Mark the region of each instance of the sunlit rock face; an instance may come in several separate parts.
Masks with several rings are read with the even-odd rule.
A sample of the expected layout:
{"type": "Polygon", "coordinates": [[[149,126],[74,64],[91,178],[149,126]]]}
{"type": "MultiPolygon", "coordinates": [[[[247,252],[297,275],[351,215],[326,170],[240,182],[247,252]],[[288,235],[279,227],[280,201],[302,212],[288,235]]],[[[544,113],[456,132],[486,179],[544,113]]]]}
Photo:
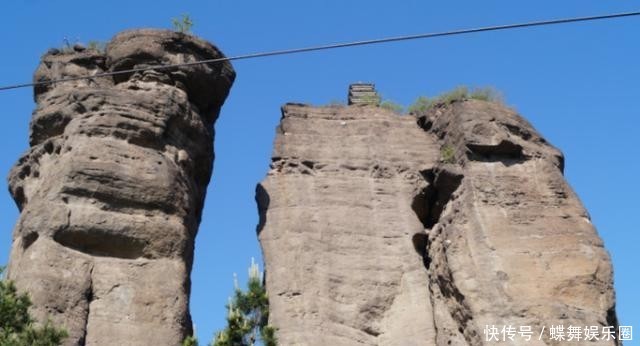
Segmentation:
{"type": "MultiPolygon", "coordinates": [[[[515,112],[497,103],[468,99],[434,107],[420,115],[400,115],[378,107],[365,105],[318,107],[295,104],[284,105],[276,136],[271,167],[256,193],[260,218],[258,232],[266,263],[266,282],[271,306],[270,317],[282,345],[494,345],[485,327],[529,326],[534,333],[530,341],[515,339],[520,344],[549,345],[549,326],[617,326],[610,259],[583,206],[563,177],[564,157],[515,112]],[[537,338],[544,326],[545,338],[537,338]]],[[[614,345],[615,341],[581,341],[575,344],[614,345]]]]}
{"type": "MultiPolygon", "coordinates": [[[[29,293],[34,303],[33,311],[39,319],[49,318],[69,331],[68,345],[178,345],[192,329],[188,306],[194,241],[213,164],[213,125],[235,77],[231,64],[224,62],[122,74],[111,77],[59,82],[35,88],[36,107],[30,126],[30,149],[11,170],[9,177],[10,191],[21,213],[14,231],[8,276],[29,293]]],[[[103,52],[79,47],[73,52],[51,51],[43,57],[34,77],[35,82],[223,57],[222,53],[210,43],[189,35],[159,30],[136,30],[124,32],[114,37],[103,52]]]]}

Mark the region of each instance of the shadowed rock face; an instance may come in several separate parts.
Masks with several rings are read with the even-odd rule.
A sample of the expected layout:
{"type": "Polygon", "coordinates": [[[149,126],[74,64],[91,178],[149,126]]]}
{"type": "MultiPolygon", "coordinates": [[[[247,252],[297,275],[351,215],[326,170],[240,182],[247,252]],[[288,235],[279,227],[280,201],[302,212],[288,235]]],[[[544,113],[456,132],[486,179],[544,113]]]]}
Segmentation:
{"type": "MultiPolygon", "coordinates": [[[[523,118],[503,106],[482,101],[471,100],[438,107],[417,118],[397,115],[376,107],[314,107],[286,104],[276,138],[271,170],[256,191],[260,218],[258,230],[266,264],[271,319],[282,345],[486,345],[485,326],[531,326],[535,334],[552,325],[597,326],[617,326],[610,259],[582,204],[563,178],[563,155],[545,141],[523,118]]],[[[545,345],[545,341],[534,337],[526,344],[545,345]]],[[[588,345],[615,345],[614,341],[599,341],[588,345]]]]}
{"type": "MultiPolygon", "coordinates": [[[[68,345],[177,345],[192,330],[188,304],[194,241],[213,164],[213,125],[236,74],[229,63],[205,65],[139,72],[115,77],[64,82],[37,87],[35,91],[36,108],[30,127],[30,149],[13,168],[9,177],[10,190],[21,212],[14,233],[8,276],[32,296],[35,315],[41,319],[49,317],[69,331],[68,345]]],[[[105,54],[90,50],[45,55],[33,78],[38,81],[86,75],[156,65],[162,65],[223,57],[222,53],[210,44],[194,37],[168,31],[136,30],[118,34],[108,45],[105,54]]]]}

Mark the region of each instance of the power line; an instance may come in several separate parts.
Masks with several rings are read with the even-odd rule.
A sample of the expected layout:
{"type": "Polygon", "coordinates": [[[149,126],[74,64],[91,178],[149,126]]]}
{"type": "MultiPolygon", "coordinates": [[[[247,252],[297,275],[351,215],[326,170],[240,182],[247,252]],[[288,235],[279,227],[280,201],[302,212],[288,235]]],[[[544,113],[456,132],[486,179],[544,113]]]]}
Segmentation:
{"type": "Polygon", "coordinates": [[[179,67],[228,61],[242,60],[275,56],[350,47],[385,43],[421,39],[459,35],[482,32],[541,26],[611,19],[626,17],[636,16],[640,15],[640,11],[583,17],[577,17],[512,24],[465,29],[442,32],[399,36],[350,42],[289,49],[254,53],[185,63],[165,65],[158,65],[103,73],[92,75],[65,78],[4,86],[0,87],[0,91],[2,91],[32,86],[37,86],[70,81],[107,77],[122,74],[127,74],[149,70],[157,70],[170,69],[179,67]]]}

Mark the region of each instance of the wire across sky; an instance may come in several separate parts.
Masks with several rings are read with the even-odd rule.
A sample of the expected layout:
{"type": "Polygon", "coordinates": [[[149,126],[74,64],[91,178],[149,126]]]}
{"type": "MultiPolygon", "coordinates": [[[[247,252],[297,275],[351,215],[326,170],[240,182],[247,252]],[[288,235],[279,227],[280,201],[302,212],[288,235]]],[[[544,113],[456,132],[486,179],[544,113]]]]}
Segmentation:
{"type": "Polygon", "coordinates": [[[602,20],[616,19],[625,17],[640,16],[640,11],[635,11],[594,16],[565,18],[521,23],[463,29],[442,32],[407,35],[374,39],[321,45],[298,48],[279,50],[246,54],[177,64],[158,65],[100,73],[99,74],[64,78],[10,85],[0,87],[0,91],[27,87],[44,85],[62,82],[109,77],[122,74],[128,74],[150,70],[157,70],[172,69],[180,67],[214,63],[228,61],[243,60],[274,56],[294,54],[317,51],[350,47],[378,44],[394,42],[450,36],[493,31],[532,27],[602,20]]]}

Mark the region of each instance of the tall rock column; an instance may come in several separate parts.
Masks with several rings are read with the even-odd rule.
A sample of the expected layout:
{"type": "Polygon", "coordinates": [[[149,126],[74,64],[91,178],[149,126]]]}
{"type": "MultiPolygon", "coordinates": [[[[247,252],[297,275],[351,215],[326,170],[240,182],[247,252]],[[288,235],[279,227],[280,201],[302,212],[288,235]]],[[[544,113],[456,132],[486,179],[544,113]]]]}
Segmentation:
{"type": "MultiPolygon", "coordinates": [[[[431,299],[434,303],[435,321],[438,330],[437,343],[457,345],[491,344],[484,330],[486,326],[499,328],[529,326],[537,335],[528,342],[518,339],[523,344],[542,345],[563,343],[550,340],[550,326],[576,327],[597,326],[601,335],[603,326],[611,326],[617,334],[618,323],[616,317],[611,262],[586,210],[563,176],[564,160],[562,153],[551,145],[524,119],[512,110],[495,103],[472,100],[435,108],[420,118],[419,125],[438,138],[445,158],[425,176],[429,184],[424,191],[424,222],[428,237],[425,254],[430,281],[431,299]]],[[[615,345],[617,340],[586,340],[573,338],[569,343],[596,345],[615,345]]]]}
{"type": "MultiPolygon", "coordinates": [[[[528,326],[532,332],[530,339],[515,339],[504,344],[556,345],[563,342],[550,340],[550,326],[577,327],[617,327],[611,262],[583,206],[563,177],[563,155],[540,136],[529,123],[513,111],[500,104],[477,100],[462,100],[438,104],[419,117],[403,116],[375,106],[321,107],[286,104],[275,141],[271,168],[256,194],[260,214],[259,237],[264,252],[267,290],[270,302],[270,321],[277,329],[277,335],[283,345],[334,346],[367,345],[492,345],[497,342],[484,333],[485,328],[515,328],[516,336],[528,326]]],[[[616,345],[616,340],[581,340],[569,341],[579,345],[616,345]]]]}
{"type": "Polygon", "coordinates": [[[412,209],[412,201],[423,186],[422,172],[434,166],[439,156],[437,141],[417,126],[414,117],[401,117],[388,110],[369,105],[344,107],[318,107],[290,104],[284,107],[275,142],[271,168],[266,178],[258,188],[257,198],[261,217],[259,235],[265,259],[266,281],[270,303],[270,322],[278,328],[278,337],[282,345],[427,345],[435,343],[433,313],[429,299],[428,279],[421,255],[417,252],[412,236],[424,233],[423,226],[412,209]]]}
{"type": "MultiPolygon", "coordinates": [[[[20,288],[29,292],[34,303],[34,313],[40,319],[49,318],[69,331],[68,345],[176,345],[192,331],[188,306],[194,243],[213,163],[213,125],[235,77],[231,64],[226,62],[167,69],[157,69],[102,78],[55,83],[35,88],[36,107],[30,127],[30,149],[13,168],[9,176],[10,190],[21,212],[14,233],[8,275],[20,288]]],[[[119,34],[107,45],[106,53],[79,48],[74,52],[51,51],[43,57],[33,79],[40,81],[223,57],[222,53],[209,43],[189,35],[159,30],[135,30],[119,34]]]]}

